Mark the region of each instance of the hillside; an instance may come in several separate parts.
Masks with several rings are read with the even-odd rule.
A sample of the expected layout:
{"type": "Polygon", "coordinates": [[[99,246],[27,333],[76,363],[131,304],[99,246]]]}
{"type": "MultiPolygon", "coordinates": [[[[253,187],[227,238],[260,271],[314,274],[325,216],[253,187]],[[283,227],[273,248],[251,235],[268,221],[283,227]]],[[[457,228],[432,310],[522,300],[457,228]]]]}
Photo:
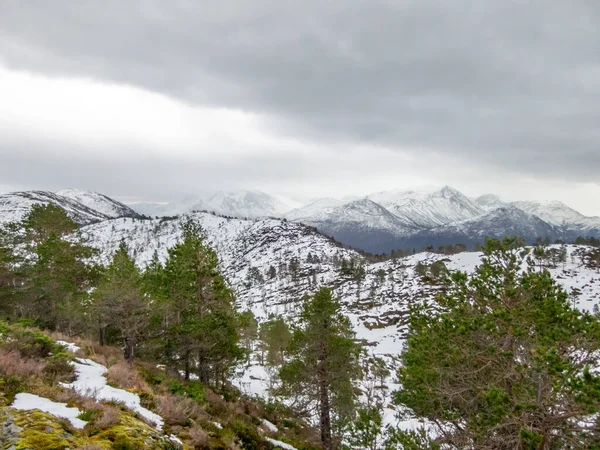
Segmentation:
{"type": "MultiPolygon", "coordinates": [[[[106,265],[123,240],[140,267],[146,266],[156,253],[160,259],[165,259],[168,249],[181,239],[181,224],[191,217],[203,227],[209,244],[216,250],[222,271],[235,292],[239,311],[251,310],[261,323],[272,317],[282,316],[291,322],[295,322],[301,298],[323,286],[331,287],[341,301],[344,312],[351,321],[359,339],[367,345],[370,355],[382,358],[391,370],[402,347],[407,315],[411,305],[432,298],[441,288],[438,277],[441,264],[448,269],[472,272],[481,259],[481,253],[466,252],[448,256],[430,253],[421,253],[377,263],[372,263],[355,251],[343,248],[314,229],[299,223],[275,219],[239,219],[198,212],[180,218],[144,220],[133,218],[118,218],[85,225],[81,229],[81,235],[88,244],[98,249],[98,261],[106,265]],[[360,270],[346,271],[349,261],[360,270]]],[[[547,259],[535,263],[545,266],[572,296],[573,303],[579,308],[591,311],[600,301],[600,273],[586,258],[587,246],[567,245],[565,261],[554,263],[547,259]]],[[[272,398],[273,369],[264,365],[255,348],[248,364],[237,367],[233,382],[243,393],[265,399],[272,398]]],[[[518,215],[519,221],[528,220],[536,227],[541,219],[527,214],[516,208],[492,211],[488,214],[490,225],[502,226],[502,215],[507,215],[507,223],[513,223],[512,213],[518,215]]],[[[386,407],[385,423],[395,423],[395,412],[390,403],[390,392],[397,388],[391,373],[377,390],[386,407]]],[[[473,228],[476,220],[466,220],[461,225],[467,229],[473,228]]],[[[403,423],[402,427],[410,427],[412,423],[403,423]]]]}
{"type": "Polygon", "coordinates": [[[312,431],[289,411],[280,410],[277,415],[263,403],[238,396],[232,390],[227,399],[195,381],[185,382],[164,368],[140,361],[131,366],[122,359],[120,349],[96,344],[88,340],[68,338],[71,342],[61,340],[58,334],[49,336],[35,329],[0,322],[0,383],[3,388],[0,393],[0,445],[4,448],[46,450],[71,448],[82,449],[145,449],[168,450],[252,448],[269,449],[276,448],[295,449],[289,441],[307,449],[314,448],[309,441],[313,438],[312,431]]]}

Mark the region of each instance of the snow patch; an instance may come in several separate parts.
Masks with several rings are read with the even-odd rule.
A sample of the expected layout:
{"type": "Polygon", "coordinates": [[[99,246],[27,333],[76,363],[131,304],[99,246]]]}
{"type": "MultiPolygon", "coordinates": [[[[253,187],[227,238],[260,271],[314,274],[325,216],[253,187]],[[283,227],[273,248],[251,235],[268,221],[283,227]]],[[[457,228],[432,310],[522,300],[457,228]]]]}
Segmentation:
{"type": "Polygon", "coordinates": [[[57,340],[56,343],[60,345],[65,346],[67,350],[73,353],[75,353],[80,350],[80,347],[74,344],[75,343],[70,343],[65,341],[59,340],[57,340]]]}
{"type": "Polygon", "coordinates": [[[164,423],[162,417],[141,406],[140,397],[136,394],[107,385],[106,379],[104,375],[107,371],[106,367],[91,360],[87,359],[80,359],[73,363],[78,378],[72,383],[60,383],[63,387],[72,389],[81,395],[94,398],[97,400],[114,401],[124,403],[127,408],[137,413],[145,419],[155,424],[157,430],[161,431],[164,423]]]}
{"type": "Polygon", "coordinates": [[[71,423],[74,428],[81,429],[87,424],[87,422],[77,418],[82,413],[77,407],[69,407],[63,403],[58,403],[46,398],[40,397],[36,395],[27,393],[17,393],[15,399],[11,407],[20,410],[37,410],[48,413],[54,416],[66,419],[71,423]]]}
{"type": "Polygon", "coordinates": [[[266,437],[268,438],[264,438],[274,446],[286,450],[297,450],[297,449],[289,444],[286,443],[278,440],[273,439],[266,437]]]}
{"type": "Polygon", "coordinates": [[[277,426],[265,419],[263,419],[262,422],[265,427],[266,428],[271,432],[276,433],[279,431],[277,426]]]}

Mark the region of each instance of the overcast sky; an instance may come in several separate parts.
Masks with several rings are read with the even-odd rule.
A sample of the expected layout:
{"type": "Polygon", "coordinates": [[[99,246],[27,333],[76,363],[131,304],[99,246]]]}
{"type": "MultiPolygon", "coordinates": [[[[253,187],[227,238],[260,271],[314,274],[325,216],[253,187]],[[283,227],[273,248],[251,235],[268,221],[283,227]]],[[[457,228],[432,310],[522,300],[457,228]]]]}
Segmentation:
{"type": "Polygon", "coordinates": [[[344,196],[418,185],[450,185],[471,196],[493,192],[505,199],[559,199],[587,214],[600,215],[600,2],[596,0],[468,0],[307,0],[189,1],[1,0],[0,9],[0,190],[81,188],[97,190],[125,201],[169,201],[188,193],[222,189],[257,189],[301,199],[323,196],[344,196]]]}

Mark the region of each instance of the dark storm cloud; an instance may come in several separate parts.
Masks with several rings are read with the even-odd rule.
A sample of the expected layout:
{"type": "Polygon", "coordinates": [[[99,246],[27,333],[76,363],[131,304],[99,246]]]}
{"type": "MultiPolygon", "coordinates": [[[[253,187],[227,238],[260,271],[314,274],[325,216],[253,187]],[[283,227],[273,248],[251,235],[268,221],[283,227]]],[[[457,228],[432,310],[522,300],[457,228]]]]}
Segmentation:
{"type": "Polygon", "coordinates": [[[47,2],[8,0],[0,3],[0,55],[10,67],[57,75],[79,75],[138,86],[179,98],[189,104],[233,107],[277,117],[284,132],[327,141],[369,142],[406,152],[408,146],[426,152],[454,155],[473,162],[544,177],[597,182],[600,163],[600,5],[596,0],[548,1],[489,0],[481,3],[463,0],[367,1],[351,0],[317,1],[126,1],[57,1],[47,2]]]}

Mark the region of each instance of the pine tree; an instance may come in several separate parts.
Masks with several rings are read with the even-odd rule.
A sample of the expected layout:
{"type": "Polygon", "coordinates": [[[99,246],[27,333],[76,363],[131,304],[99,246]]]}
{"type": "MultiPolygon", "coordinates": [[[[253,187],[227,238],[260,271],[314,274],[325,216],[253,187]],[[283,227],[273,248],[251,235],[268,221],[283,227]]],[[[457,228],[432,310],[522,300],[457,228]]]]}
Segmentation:
{"type": "Polygon", "coordinates": [[[88,292],[97,280],[98,272],[97,267],[90,263],[90,258],[95,254],[95,250],[83,244],[75,232],[77,226],[66,214],[63,210],[53,205],[35,205],[21,223],[24,233],[26,252],[33,254],[33,258],[23,258],[19,267],[19,275],[22,281],[19,294],[20,305],[19,310],[22,315],[33,319],[35,323],[45,328],[56,329],[69,333],[73,333],[84,315],[82,311],[88,296],[88,292]]]}
{"type": "Polygon", "coordinates": [[[101,280],[93,295],[95,315],[100,326],[101,342],[104,342],[104,330],[108,327],[114,328],[119,336],[124,348],[124,358],[130,362],[134,359],[138,343],[147,331],[150,320],[150,305],[142,290],[142,277],[140,271],[133,260],[129,255],[126,245],[122,242],[113,257],[112,261],[104,272],[101,280]]]}
{"type": "Polygon", "coordinates": [[[273,366],[281,366],[284,361],[284,353],[292,338],[292,334],[288,325],[282,318],[276,318],[261,324],[260,329],[260,338],[263,345],[262,347],[266,350],[268,363],[273,366]]]}
{"type": "Polygon", "coordinates": [[[600,375],[593,369],[600,366],[600,322],[597,317],[571,308],[568,296],[554,281],[548,271],[535,271],[531,265],[523,273],[522,268],[528,252],[517,249],[515,241],[508,239],[503,242],[489,240],[484,249],[484,259],[472,277],[460,272],[453,274],[448,289],[436,297],[432,305],[425,305],[413,311],[407,343],[402,354],[398,376],[402,389],[395,393],[395,404],[434,425],[438,434],[435,444],[450,449],[493,449],[508,448],[533,449],[596,448],[600,433],[594,414],[600,412],[600,375]]]}
{"type": "Polygon", "coordinates": [[[318,410],[317,415],[321,432],[321,442],[324,449],[329,450],[333,448],[333,434],[340,431],[346,423],[353,418],[356,406],[357,392],[355,383],[361,376],[359,361],[361,347],[355,340],[355,336],[348,318],[342,314],[339,301],[333,298],[330,289],[322,288],[313,296],[305,300],[299,322],[299,327],[295,329],[289,349],[289,361],[285,363],[280,372],[282,384],[281,395],[293,397],[302,402],[306,411],[318,410]]]}
{"type": "Polygon", "coordinates": [[[222,384],[229,369],[235,361],[242,358],[245,352],[238,347],[239,335],[239,320],[234,308],[234,298],[233,293],[218,269],[218,260],[215,252],[205,244],[203,231],[198,224],[190,220],[182,225],[183,241],[168,250],[168,258],[159,274],[161,283],[155,286],[155,296],[161,299],[162,323],[164,331],[161,341],[163,355],[174,368],[178,366],[185,374],[185,378],[189,379],[191,373],[196,372],[203,383],[222,384]]]}

